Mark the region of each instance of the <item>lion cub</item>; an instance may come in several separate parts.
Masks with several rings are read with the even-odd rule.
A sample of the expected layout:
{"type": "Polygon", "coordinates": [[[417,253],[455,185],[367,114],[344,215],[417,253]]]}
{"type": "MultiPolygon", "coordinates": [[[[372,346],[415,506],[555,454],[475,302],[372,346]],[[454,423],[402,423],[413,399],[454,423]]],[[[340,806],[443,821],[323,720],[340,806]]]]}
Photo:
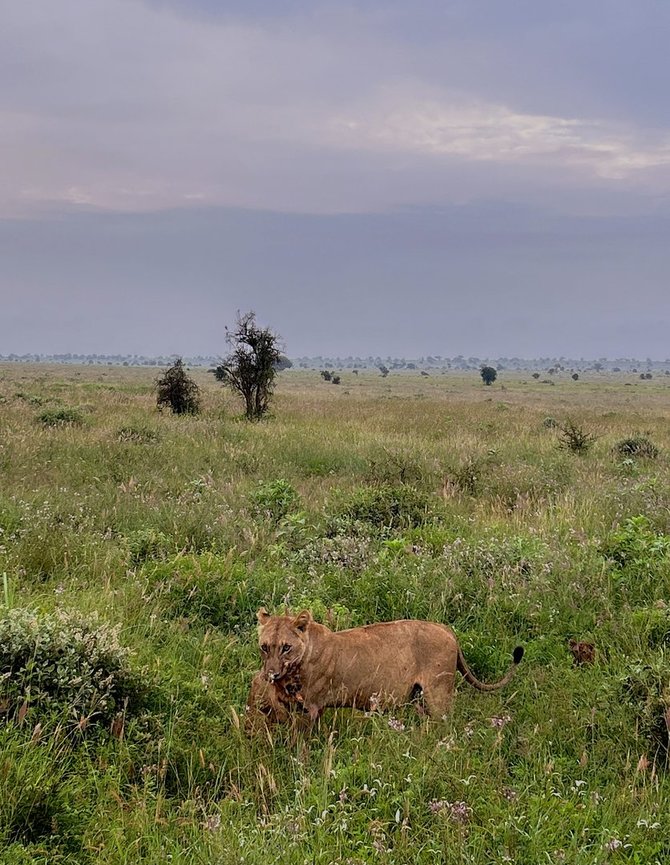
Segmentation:
{"type": "Polygon", "coordinates": [[[302,708],[314,722],[327,707],[353,707],[366,710],[376,710],[408,702],[420,691],[427,711],[431,717],[440,718],[449,712],[453,698],[456,669],[474,687],[482,691],[496,690],[508,683],[523,655],[523,647],[517,647],[513,654],[513,663],[505,676],[496,683],[486,684],[479,681],[469,669],[452,631],[442,624],[415,620],[401,620],[376,624],[335,632],[315,621],[307,609],[296,615],[271,616],[264,608],[257,613],[260,649],[264,666],[253,680],[248,702],[249,724],[261,715],[272,721],[285,721],[291,709],[302,708]]]}

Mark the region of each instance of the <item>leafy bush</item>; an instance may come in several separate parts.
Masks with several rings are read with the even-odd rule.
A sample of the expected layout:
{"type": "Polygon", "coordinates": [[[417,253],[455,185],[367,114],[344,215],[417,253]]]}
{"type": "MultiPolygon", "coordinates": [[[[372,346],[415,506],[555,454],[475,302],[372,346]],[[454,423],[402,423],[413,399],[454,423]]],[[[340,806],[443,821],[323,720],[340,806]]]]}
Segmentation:
{"type": "Polygon", "coordinates": [[[131,564],[135,567],[150,559],[157,559],[164,558],[168,551],[170,546],[170,540],[164,533],[152,528],[145,528],[136,530],[128,535],[127,540],[131,564]]]}
{"type": "Polygon", "coordinates": [[[96,616],[88,618],[77,612],[58,611],[44,615],[32,609],[17,608],[0,611],[0,678],[4,711],[15,711],[25,703],[45,709],[55,708],[78,720],[108,721],[120,710],[138,708],[145,689],[141,676],[132,670],[128,662],[129,651],[118,642],[119,628],[100,621],[96,616]]]}
{"type": "Polygon", "coordinates": [[[626,676],[621,678],[619,698],[632,707],[635,714],[639,733],[645,738],[652,749],[667,755],[668,748],[670,700],[670,664],[663,653],[652,663],[645,664],[639,661],[632,663],[626,676]]]}
{"type": "Polygon", "coordinates": [[[14,502],[0,499],[0,544],[9,537],[18,531],[21,524],[21,510],[14,502]]]}
{"type": "Polygon", "coordinates": [[[15,393],[15,398],[25,400],[29,405],[40,406],[44,404],[44,398],[36,395],[28,394],[20,391],[15,393]]]}
{"type": "Polygon", "coordinates": [[[617,567],[645,571],[654,563],[664,561],[670,553],[670,537],[654,530],[647,516],[639,515],[628,519],[612,534],[603,547],[603,552],[606,557],[613,559],[617,567]]]}
{"type": "Polygon", "coordinates": [[[296,564],[304,567],[312,573],[327,567],[336,568],[345,571],[349,574],[359,573],[370,564],[373,552],[371,539],[362,535],[352,536],[345,534],[337,534],[331,537],[321,537],[308,540],[302,543],[292,556],[292,561],[296,564]]]}
{"type": "Polygon", "coordinates": [[[275,591],[275,579],[273,574],[258,569],[251,580],[244,562],[231,564],[229,560],[210,553],[199,555],[179,556],[169,561],[146,568],[152,598],[159,601],[171,617],[198,620],[230,631],[245,632],[256,622],[256,612],[260,606],[271,606],[280,600],[275,591]]]}
{"type": "Polygon", "coordinates": [[[569,468],[558,463],[546,461],[544,465],[536,465],[532,463],[519,463],[491,465],[486,472],[482,473],[480,493],[498,502],[508,510],[522,509],[533,503],[537,503],[552,497],[568,486],[570,479],[569,468]]]}
{"type": "Polygon", "coordinates": [[[479,487],[479,483],[480,473],[484,464],[483,460],[479,458],[468,457],[453,473],[450,479],[460,491],[473,496],[477,494],[479,487]]]}
{"type": "Polygon", "coordinates": [[[283,479],[279,479],[269,482],[263,483],[251,494],[250,499],[252,510],[255,516],[269,519],[276,523],[293,511],[298,508],[300,500],[299,494],[289,482],[283,479]]]}
{"type": "Polygon", "coordinates": [[[367,479],[374,483],[384,483],[393,484],[397,483],[418,485],[424,482],[428,473],[425,465],[411,450],[399,451],[392,451],[384,447],[381,454],[370,459],[367,479]]]}
{"type": "Polygon", "coordinates": [[[346,497],[342,497],[330,514],[332,527],[332,520],[367,524],[380,528],[398,528],[419,526],[426,522],[432,512],[433,502],[429,497],[412,486],[405,484],[396,485],[382,484],[375,487],[363,487],[356,489],[346,497]]]}
{"type": "Polygon", "coordinates": [[[39,416],[39,420],[43,425],[49,427],[68,426],[77,426],[83,424],[83,414],[78,408],[59,408],[45,409],[39,416]]]}
{"type": "Polygon", "coordinates": [[[647,646],[654,649],[664,646],[670,646],[670,608],[663,606],[645,607],[631,611],[626,617],[626,621],[630,624],[632,632],[647,646]]]}
{"type": "Polygon", "coordinates": [[[187,374],[181,358],[177,358],[173,365],[156,379],[155,386],[157,393],[157,403],[158,407],[168,406],[174,414],[197,414],[200,410],[200,398],[199,387],[187,374]]]}
{"type": "Polygon", "coordinates": [[[639,435],[626,438],[620,441],[614,446],[614,450],[617,455],[624,457],[638,457],[650,459],[656,458],[659,454],[659,450],[649,438],[645,436],[639,435]]]}
{"type": "Polygon", "coordinates": [[[507,589],[515,587],[531,574],[549,570],[551,566],[548,560],[548,550],[545,544],[536,538],[513,535],[507,537],[492,537],[476,542],[456,538],[453,542],[445,544],[442,552],[450,571],[460,573],[470,578],[476,578],[487,582],[494,581],[507,589]]]}
{"type": "Polygon", "coordinates": [[[558,421],[553,417],[549,416],[544,418],[542,422],[543,427],[549,429],[556,428],[558,425],[558,421]]]}

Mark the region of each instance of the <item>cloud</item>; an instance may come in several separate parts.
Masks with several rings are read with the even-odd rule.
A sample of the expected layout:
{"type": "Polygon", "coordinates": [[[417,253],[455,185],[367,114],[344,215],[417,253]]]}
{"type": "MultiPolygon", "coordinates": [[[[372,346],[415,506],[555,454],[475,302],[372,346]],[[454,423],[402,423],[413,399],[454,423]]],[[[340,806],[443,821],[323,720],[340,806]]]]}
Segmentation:
{"type": "Polygon", "coordinates": [[[296,12],[293,17],[243,16],[241,3],[235,17],[188,15],[185,7],[125,0],[34,0],[30,3],[5,4],[0,46],[0,148],[3,154],[3,177],[0,181],[0,216],[28,215],[46,207],[87,208],[140,212],[198,205],[219,205],[320,213],[374,211],[405,205],[439,204],[485,197],[520,198],[572,191],[574,208],[594,190],[670,191],[670,142],[667,129],[647,130],[632,122],[606,120],[527,109],[523,87],[503,100],[474,74],[468,79],[473,41],[460,45],[456,33],[443,63],[443,45],[427,46],[435,62],[426,64],[422,44],[404,39],[397,4],[392,15],[345,7],[296,12]]]}
{"type": "Polygon", "coordinates": [[[520,113],[500,104],[484,102],[459,95],[442,99],[424,96],[418,87],[417,93],[410,97],[402,93],[385,93],[376,104],[341,115],[333,121],[333,137],[339,144],[353,149],[368,148],[377,152],[403,151],[454,159],[518,164],[534,161],[565,168],[587,168],[599,177],[614,180],[623,179],[645,169],[670,166],[670,133],[650,135],[640,131],[614,127],[604,122],[539,114],[520,113]]]}

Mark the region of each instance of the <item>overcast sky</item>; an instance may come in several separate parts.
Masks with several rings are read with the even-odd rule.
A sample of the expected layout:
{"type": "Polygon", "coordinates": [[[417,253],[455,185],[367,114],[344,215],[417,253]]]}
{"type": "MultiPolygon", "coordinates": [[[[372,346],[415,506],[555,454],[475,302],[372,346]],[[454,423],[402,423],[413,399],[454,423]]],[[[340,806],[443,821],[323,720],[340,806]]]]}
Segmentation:
{"type": "Polygon", "coordinates": [[[670,2],[664,0],[402,0],[75,0],[0,0],[0,353],[44,351],[215,354],[224,351],[224,325],[248,308],[283,335],[288,354],[456,355],[670,356],[670,2]]]}

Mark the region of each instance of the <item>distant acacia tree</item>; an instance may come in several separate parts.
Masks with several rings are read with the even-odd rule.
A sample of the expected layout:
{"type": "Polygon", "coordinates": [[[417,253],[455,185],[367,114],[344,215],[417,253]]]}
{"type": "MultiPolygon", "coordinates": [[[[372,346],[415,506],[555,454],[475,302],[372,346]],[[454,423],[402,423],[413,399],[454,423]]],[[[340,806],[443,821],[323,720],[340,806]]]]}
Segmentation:
{"type": "Polygon", "coordinates": [[[188,376],[183,364],[182,358],[177,358],[171,367],[156,379],[155,386],[157,393],[157,407],[169,406],[172,412],[176,414],[197,414],[200,409],[200,395],[198,385],[188,376]]]}
{"type": "Polygon", "coordinates": [[[380,364],[378,368],[380,372],[380,375],[384,378],[388,376],[390,371],[384,364],[380,364]]]}
{"type": "Polygon", "coordinates": [[[485,385],[490,385],[496,380],[497,376],[497,372],[495,368],[487,365],[483,365],[480,370],[480,374],[483,381],[485,385]]]}
{"type": "Polygon", "coordinates": [[[574,381],[577,381],[579,378],[579,374],[575,372],[571,376],[574,381]]]}
{"type": "Polygon", "coordinates": [[[244,398],[245,406],[245,414],[248,420],[258,420],[268,411],[269,403],[273,393],[276,373],[284,357],[279,348],[279,337],[268,328],[262,328],[257,325],[253,311],[238,316],[234,329],[230,330],[226,329],[226,339],[231,351],[212,371],[216,378],[244,398]]]}
{"type": "Polygon", "coordinates": [[[332,378],[332,374],[329,370],[325,369],[320,372],[320,374],[325,381],[330,382],[332,378]]]}

